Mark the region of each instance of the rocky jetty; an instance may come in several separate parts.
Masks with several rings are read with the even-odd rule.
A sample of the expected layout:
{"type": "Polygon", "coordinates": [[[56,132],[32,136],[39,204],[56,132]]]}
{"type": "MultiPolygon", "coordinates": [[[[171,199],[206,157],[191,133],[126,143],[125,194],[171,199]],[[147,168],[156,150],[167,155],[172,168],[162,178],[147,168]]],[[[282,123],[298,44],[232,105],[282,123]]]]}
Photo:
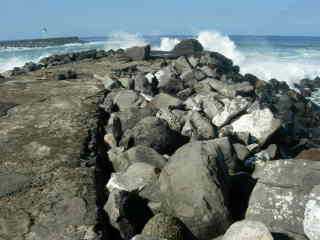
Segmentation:
{"type": "Polygon", "coordinates": [[[85,239],[154,240],[271,239],[320,240],[320,234],[320,163],[315,155],[320,147],[320,108],[301,93],[293,90],[285,83],[274,79],[266,82],[250,74],[242,75],[232,61],[219,53],[204,51],[200,43],[195,40],[184,40],[171,52],[153,52],[149,46],[107,52],[97,51],[53,56],[42,60],[40,68],[9,75],[0,83],[1,94],[0,115],[1,170],[0,179],[0,212],[0,239],[85,239]]]}
{"type": "Polygon", "coordinates": [[[42,47],[55,46],[74,43],[80,43],[84,42],[80,40],[79,37],[60,37],[56,38],[51,38],[31,39],[20,40],[8,41],[0,41],[0,48],[16,47],[23,48],[21,47],[28,48],[42,47]]]}

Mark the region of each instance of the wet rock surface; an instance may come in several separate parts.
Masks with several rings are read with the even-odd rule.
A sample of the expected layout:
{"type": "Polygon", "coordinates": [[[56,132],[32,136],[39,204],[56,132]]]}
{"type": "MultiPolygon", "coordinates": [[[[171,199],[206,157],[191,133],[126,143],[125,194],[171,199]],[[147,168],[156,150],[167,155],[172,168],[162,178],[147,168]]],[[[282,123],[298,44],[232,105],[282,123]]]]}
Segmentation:
{"type": "MultiPolygon", "coordinates": [[[[92,51],[52,56],[44,59],[37,65],[29,63],[25,67],[6,73],[6,79],[0,81],[0,145],[5,147],[0,149],[0,238],[7,239],[151,239],[208,240],[217,238],[228,239],[271,239],[269,231],[275,239],[319,239],[319,168],[317,158],[320,140],[320,109],[300,92],[290,89],[288,85],[275,79],[265,82],[250,74],[242,75],[231,60],[218,53],[205,51],[195,39],[181,42],[172,52],[155,52],[145,47],[113,51],[92,51]],[[69,77],[70,68],[77,76],[69,77]],[[64,72],[62,79],[55,77],[64,72]]],[[[311,85],[307,80],[300,84],[311,85]]]]}

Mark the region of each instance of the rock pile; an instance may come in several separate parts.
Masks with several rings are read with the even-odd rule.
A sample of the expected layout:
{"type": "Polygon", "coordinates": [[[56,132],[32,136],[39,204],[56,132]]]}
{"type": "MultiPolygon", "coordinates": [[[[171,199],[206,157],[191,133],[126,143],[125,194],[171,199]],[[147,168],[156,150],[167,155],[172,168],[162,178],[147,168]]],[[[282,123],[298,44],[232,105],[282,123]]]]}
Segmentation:
{"type": "MultiPolygon", "coordinates": [[[[319,207],[320,162],[304,160],[288,160],[297,156],[302,150],[319,147],[319,138],[320,112],[318,107],[299,93],[289,88],[288,84],[273,79],[269,82],[265,82],[250,74],[240,75],[238,66],[234,66],[231,60],[218,53],[204,51],[201,45],[195,40],[186,40],[172,51],[180,54],[180,58],[163,60],[163,64],[147,68],[132,68],[129,73],[123,71],[109,80],[114,84],[106,85],[106,96],[100,106],[104,113],[103,140],[108,150],[108,158],[115,171],[106,186],[109,194],[109,198],[104,208],[110,219],[110,223],[120,234],[122,239],[190,239],[209,240],[227,233],[222,239],[272,239],[271,230],[275,239],[280,236],[316,240],[320,240],[319,207]],[[244,221],[230,226],[233,222],[245,218],[252,221],[244,221]]],[[[132,59],[145,60],[148,48],[134,48],[127,51],[132,54],[132,59]]]]}

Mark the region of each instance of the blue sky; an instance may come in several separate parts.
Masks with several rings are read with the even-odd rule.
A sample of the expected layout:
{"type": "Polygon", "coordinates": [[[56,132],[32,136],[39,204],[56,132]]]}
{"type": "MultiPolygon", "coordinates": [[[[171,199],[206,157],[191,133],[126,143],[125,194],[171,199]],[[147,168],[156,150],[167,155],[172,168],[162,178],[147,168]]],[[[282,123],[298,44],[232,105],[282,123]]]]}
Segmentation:
{"type": "Polygon", "coordinates": [[[280,35],[307,35],[320,36],[320,16],[319,12],[320,6],[320,0],[198,0],[1,0],[0,29],[0,39],[11,39],[31,37],[41,37],[41,30],[44,26],[48,28],[50,36],[70,35],[89,36],[104,36],[113,31],[120,31],[137,32],[145,34],[195,33],[201,30],[216,30],[226,34],[280,35]]]}

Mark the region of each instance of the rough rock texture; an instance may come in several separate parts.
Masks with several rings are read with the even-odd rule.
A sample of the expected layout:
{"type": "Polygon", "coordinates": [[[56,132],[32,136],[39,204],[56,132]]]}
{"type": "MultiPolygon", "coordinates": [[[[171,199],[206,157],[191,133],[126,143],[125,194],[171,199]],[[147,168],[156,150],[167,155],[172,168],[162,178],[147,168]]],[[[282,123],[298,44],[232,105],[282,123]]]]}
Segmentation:
{"type": "Polygon", "coordinates": [[[167,209],[167,211],[182,220],[182,221],[198,239],[209,239],[224,233],[229,224],[228,211],[224,204],[223,190],[224,184],[223,182],[217,185],[221,169],[219,171],[219,162],[223,162],[229,156],[224,156],[220,149],[219,144],[216,140],[189,143],[177,150],[163,170],[160,176],[160,189],[163,196],[163,204],[167,209]]]}
{"type": "Polygon", "coordinates": [[[162,213],[160,213],[155,216],[148,221],[143,230],[142,234],[146,236],[161,238],[169,240],[183,240],[184,238],[184,227],[180,220],[172,216],[166,215],[162,213]]]}
{"type": "Polygon", "coordinates": [[[134,47],[126,49],[125,53],[131,60],[135,61],[146,60],[150,58],[150,45],[146,45],[148,46],[140,47],[134,47]]]}
{"type": "Polygon", "coordinates": [[[116,155],[111,155],[109,154],[113,167],[116,171],[123,171],[127,169],[128,167],[134,163],[138,162],[142,162],[147,163],[151,165],[160,169],[164,167],[167,162],[167,160],[153,149],[149,147],[141,145],[139,145],[129,149],[129,150],[124,152],[115,154],[116,155]]]}
{"type": "Polygon", "coordinates": [[[295,236],[298,239],[306,239],[305,236],[307,236],[311,239],[319,239],[320,222],[316,219],[319,219],[319,201],[320,197],[319,192],[320,175],[319,174],[320,166],[319,162],[304,160],[283,160],[271,161],[257,166],[253,176],[258,179],[258,181],[251,195],[248,209],[246,215],[246,219],[256,220],[264,223],[269,227],[271,231],[295,236]]]}
{"type": "Polygon", "coordinates": [[[222,239],[223,240],[258,240],[256,239],[263,240],[273,240],[273,238],[267,227],[262,223],[261,222],[244,220],[243,221],[237,222],[231,225],[230,227],[224,235],[222,239]]]}
{"type": "Polygon", "coordinates": [[[126,131],[121,141],[121,145],[127,149],[133,146],[140,145],[148,146],[152,148],[160,153],[170,153],[183,144],[184,140],[182,136],[178,133],[170,129],[166,121],[158,118],[152,117],[147,117],[142,120],[138,123],[137,123],[135,127],[126,131]]]}
{"type": "Polygon", "coordinates": [[[249,132],[251,136],[257,140],[260,145],[263,145],[274,132],[279,129],[281,124],[280,120],[276,119],[270,109],[267,108],[263,109],[257,109],[250,113],[243,115],[238,119],[231,124],[234,132],[238,133],[245,132],[249,132]]]}
{"type": "Polygon", "coordinates": [[[91,124],[95,122],[95,115],[97,95],[101,88],[92,78],[82,78],[70,82],[50,80],[33,80],[36,78],[23,76],[14,80],[1,83],[0,88],[1,101],[12,104],[5,108],[6,113],[0,115],[0,229],[0,239],[26,239],[30,240],[47,239],[73,240],[94,239],[93,227],[96,223],[95,218],[95,194],[93,169],[81,167],[80,154],[91,124]]]}
{"type": "Polygon", "coordinates": [[[202,52],[203,50],[203,48],[201,44],[197,40],[193,39],[185,39],[187,40],[183,40],[178,44],[174,47],[173,52],[177,55],[181,56],[182,55],[190,55],[196,53],[202,52]]]}

